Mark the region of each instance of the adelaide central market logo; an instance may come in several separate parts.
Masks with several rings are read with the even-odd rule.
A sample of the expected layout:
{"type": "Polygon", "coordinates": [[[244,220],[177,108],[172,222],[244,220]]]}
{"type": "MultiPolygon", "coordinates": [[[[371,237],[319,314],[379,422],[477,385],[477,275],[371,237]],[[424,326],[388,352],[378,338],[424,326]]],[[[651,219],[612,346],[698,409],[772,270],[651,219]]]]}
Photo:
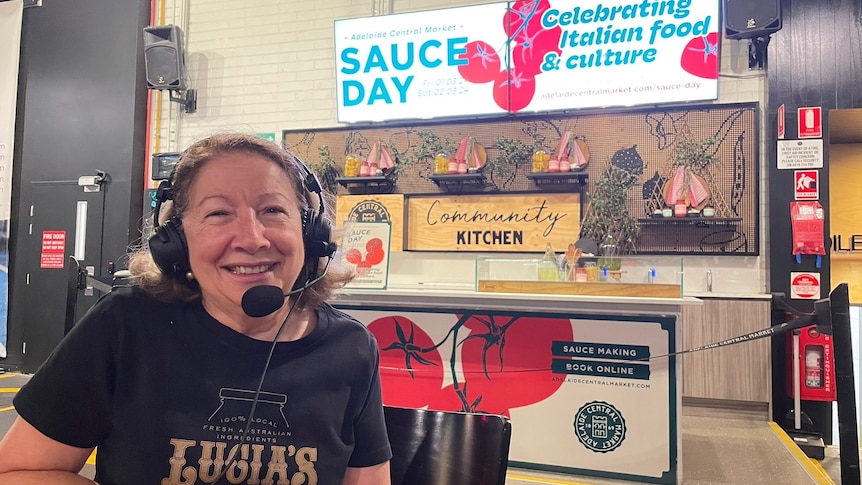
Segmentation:
{"type": "Polygon", "coordinates": [[[386,207],[382,204],[373,200],[366,200],[356,204],[350,211],[347,216],[347,220],[351,222],[391,222],[390,216],[386,207]]]}
{"type": "Polygon", "coordinates": [[[604,453],[610,452],[619,447],[625,439],[626,428],[623,416],[613,405],[602,401],[594,401],[583,405],[574,416],[574,430],[579,441],[587,448],[595,452],[604,453]]]}

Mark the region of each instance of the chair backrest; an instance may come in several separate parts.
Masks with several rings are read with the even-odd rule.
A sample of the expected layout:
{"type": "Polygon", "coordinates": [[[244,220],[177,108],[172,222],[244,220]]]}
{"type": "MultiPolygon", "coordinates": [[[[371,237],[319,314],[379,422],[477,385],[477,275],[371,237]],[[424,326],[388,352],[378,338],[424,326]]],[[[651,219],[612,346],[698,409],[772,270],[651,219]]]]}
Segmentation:
{"type": "Polygon", "coordinates": [[[389,438],[393,453],[391,464],[392,485],[504,485],[511,437],[511,422],[504,416],[483,414],[399,408],[386,406],[384,410],[389,438]]]}

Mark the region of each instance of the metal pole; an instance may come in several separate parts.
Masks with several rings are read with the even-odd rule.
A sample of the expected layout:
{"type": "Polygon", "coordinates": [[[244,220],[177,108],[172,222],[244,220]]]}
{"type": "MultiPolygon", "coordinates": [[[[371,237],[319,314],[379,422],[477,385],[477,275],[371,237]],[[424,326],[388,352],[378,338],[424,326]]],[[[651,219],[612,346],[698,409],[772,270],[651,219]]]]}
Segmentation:
{"type": "Polygon", "coordinates": [[[859,443],[857,427],[852,345],[851,341],[849,291],[846,283],[842,283],[835,288],[829,296],[833,335],[837,402],[838,408],[838,426],[841,478],[842,485],[860,485],[859,450],[859,443]]]}
{"type": "Polygon", "coordinates": [[[800,329],[793,330],[792,337],[793,381],[794,411],[794,430],[801,430],[801,401],[800,378],[800,356],[799,341],[800,329]]]}

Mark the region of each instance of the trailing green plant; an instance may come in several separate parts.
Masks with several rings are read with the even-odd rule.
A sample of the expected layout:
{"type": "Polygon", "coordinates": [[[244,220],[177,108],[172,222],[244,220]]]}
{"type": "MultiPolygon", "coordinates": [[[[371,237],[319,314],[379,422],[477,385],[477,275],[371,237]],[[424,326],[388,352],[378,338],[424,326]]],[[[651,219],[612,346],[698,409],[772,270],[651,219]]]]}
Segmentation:
{"type": "Polygon", "coordinates": [[[432,159],[438,154],[445,153],[449,158],[454,157],[457,150],[458,144],[447,136],[441,138],[436,134],[429,130],[421,130],[417,132],[417,137],[422,141],[419,145],[414,147],[414,161],[420,161],[432,159]]]}
{"type": "Polygon", "coordinates": [[[335,157],[331,155],[328,145],[320,145],[318,149],[319,160],[312,160],[308,162],[309,169],[316,173],[325,189],[333,193],[337,193],[337,183],[336,178],[338,174],[335,157]]]}
{"type": "Polygon", "coordinates": [[[640,230],[637,219],[630,214],[627,207],[628,192],[638,184],[638,175],[632,172],[610,164],[604,174],[596,181],[593,189],[590,194],[589,208],[582,222],[580,236],[590,238],[598,244],[609,234],[617,242],[620,253],[631,252],[640,230]]]}
{"type": "Polygon", "coordinates": [[[519,165],[525,163],[532,163],[532,156],[535,149],[531,146],[526,144],[519,140],[502,137],[498,137],[496,142],[497,156],[491,157],[490,155],[485,165],[485,169],[498,176],[512,175],[516,172],[519,165]]]}
{"type": "Polygon", "coordinates": [[[688,134],[680,138],[677,142],[675,149],[675,158],[673,164],[674,167],[682,166],[694,169],[704,169],[714,163],[717,159],[716,153],[717,145],[717,139],[712,137],[697,140],[688,134]]]}

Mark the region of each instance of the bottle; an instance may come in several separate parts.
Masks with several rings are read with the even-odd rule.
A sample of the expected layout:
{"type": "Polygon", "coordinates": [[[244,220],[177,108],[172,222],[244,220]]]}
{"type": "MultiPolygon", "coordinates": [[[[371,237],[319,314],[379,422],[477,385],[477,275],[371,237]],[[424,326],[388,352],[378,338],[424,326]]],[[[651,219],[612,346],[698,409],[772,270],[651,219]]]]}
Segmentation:
{"type": "Polygon", "coordinates": [[[559,273],[556,256],[552,248],[550,242],[546,246],[546,252],[538,263],[537,268],[537,276],[539,281],[558,281],[559,273]]]}
{"type": "Polygon", "coordinates": [[[355,155],[351,154],[346,157],[344,173],[345,177],[357,177],[359,176],[361,160],[355,155]]]}
{"type": "Polygon", "coordinates": [[[616,241],[612,235],[609,232],[602,241],[599,247],[600,257],[598,261],[598,267],[613,271],[618,271],[622,265],[619,257],[617,257],[618,250],[616,241]]]}

